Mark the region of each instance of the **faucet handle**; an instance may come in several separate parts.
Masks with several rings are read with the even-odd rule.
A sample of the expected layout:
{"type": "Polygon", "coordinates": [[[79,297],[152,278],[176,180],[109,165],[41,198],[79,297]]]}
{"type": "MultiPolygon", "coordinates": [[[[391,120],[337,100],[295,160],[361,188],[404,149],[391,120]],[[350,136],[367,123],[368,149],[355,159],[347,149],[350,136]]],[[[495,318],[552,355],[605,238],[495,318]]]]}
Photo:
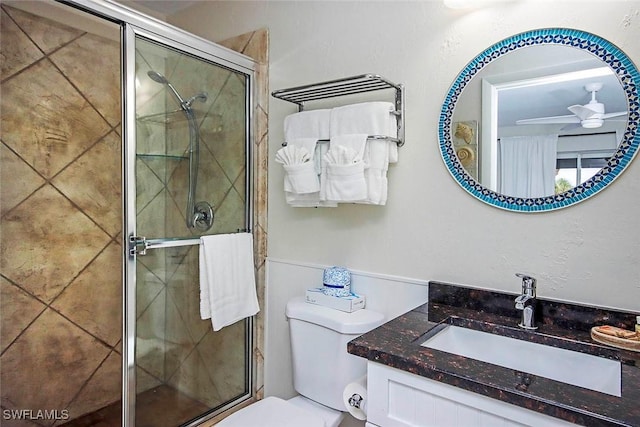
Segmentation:
{"type": "Polygon", "coordinates": [[[515,304],[516,302],[515,308],[518,310],[524,310],[525,306],[525,303],[532,297],[530,297],[527,295],[519,295],[515,300],[515,304]]]}
{"type": "Polygon", "coordinates": [[[531,297],[536,297],[536,279],[532,277],[522,273],[516,273],[516,276],[522,279],[522,293],[531,297]]]}

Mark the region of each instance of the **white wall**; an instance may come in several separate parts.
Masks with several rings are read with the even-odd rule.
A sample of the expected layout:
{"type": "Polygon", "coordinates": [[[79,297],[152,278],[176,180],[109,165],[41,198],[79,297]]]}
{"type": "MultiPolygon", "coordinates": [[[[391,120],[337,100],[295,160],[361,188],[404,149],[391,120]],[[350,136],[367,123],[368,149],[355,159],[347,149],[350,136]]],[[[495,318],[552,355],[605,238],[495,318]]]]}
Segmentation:
{"type": "MultiPolygon", "coordinates": [[[[386,207],[347,205],[332,209],[294,209],[287,206],[281,190],[283,177],[280,165],[272,161],[269,166],[269,229],[268,252],[271,257],[331,265],[340,264],[354,269],[428,280],[434,279],[514,291],[520,286],[513,273],[525,272],[539,278],[539,295],[545,297],[633,310],[640,310],[640,234],[637,217],[640,212],[640,164],[636,161],[611,187],[585,202],[559,211],[534,214],[517,214],[496,209],[471,197],[452,180],[439,155],[437,128],[441,104],[458,71],[487,46],[516,33],[542,27],[571,27],[594,33],[614,43],[640,65],[640,1],[557,1],[523,0],[465,12],[447,9],[438,1],[382,1],[360,2],[336,1],[223,1],[205,2],[171,18],[171,22],[204,37],[219,40],[262,27],[270,28],[270,90],[369,72],[405,84],[407,96],[406,143],[400,150],[400,162],[389,171],[389,199],[386,207]]],[[[283,116],[296,111],[294,105],[272,98],[270,105],[270,159],[281,145],[283,116]]]]}
{"type": "MultiPolygon", "coordinates": [[[[265,372],[266,392],[284,397],[291,393],[288,354],[288,333],[283,311],[286,300],[309,285],[289,273],[305,271],[305,263],[321,265],[342,265],[358,271],[428,280],[448,281],[517,293],[521,284],[513,274],[521,271],[539,278],[538,294],[542,297],[640,311],[640,234],[637,217],[640,213],[640,160],[636,162],[606,190],[584,202],[564,210],[534,214],[518,214],[491,207],[469,196],[450,176],[438,153],[437,127],[442,102],[458,72],[486,47],[508,36],[540,27],[569,27],[595,33],[618,46],[640,66],[640,1],[614,1],[522,0],[465,12],[446,9],[440,1],[322,1],[206,1],[169,19],[172,23],[211,40],[221,40],[263,27],[270,31],[270,90],[365,73],[375,73],[406,86],[406,145],[400,149],[400,162],[389,171],[389,199],[386,207],[347,205],[332,209],[295,209],[287,206],[281,189],[283,176],[280,165],[272,161],[269,165],[268,255],[278,260],[277,275],[272,261],[267,286],[267,348],[265,372]]],[[[294,105],[272,98],[269,106],[270,160],[283,140],[282,120],[296,110],[294,105]]]]}

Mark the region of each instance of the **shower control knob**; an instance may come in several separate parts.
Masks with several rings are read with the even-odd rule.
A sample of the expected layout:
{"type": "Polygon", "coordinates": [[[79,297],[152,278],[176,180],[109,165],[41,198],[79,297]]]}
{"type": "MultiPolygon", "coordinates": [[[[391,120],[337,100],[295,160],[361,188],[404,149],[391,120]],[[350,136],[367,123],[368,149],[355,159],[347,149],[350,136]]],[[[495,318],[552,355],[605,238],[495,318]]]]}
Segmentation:
{"type": "Polygon", "coordinates": [[[197,203],[194,208],[193,223],[196,229],[200,231],[205,231],[209,230],[212,226],[214,221],[214,211],[212,206],[206,202],[202,201],[197,203]]]}

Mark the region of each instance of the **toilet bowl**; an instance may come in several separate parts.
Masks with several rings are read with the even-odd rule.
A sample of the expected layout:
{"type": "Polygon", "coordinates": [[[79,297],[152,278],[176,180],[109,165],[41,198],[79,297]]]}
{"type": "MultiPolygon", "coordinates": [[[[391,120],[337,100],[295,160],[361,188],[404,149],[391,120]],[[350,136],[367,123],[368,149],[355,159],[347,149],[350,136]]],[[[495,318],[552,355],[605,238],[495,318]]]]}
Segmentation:
{"type": "Polygon", "coordinates": [[[216,425],[223,427],[337,427],[345,416],[342,394],[347,384],[366,374],[366,361],[347,352],[347,343],[356,337],[382,324],[385,317],[380,313],[365,309],[349,313],[305,302],[304,298],[295,298],[287,303],[286,314],[289,321],[292,352],[294,387],[300,395],[288,400],[270,396],[244,408],[226,418],[216,425]]]}
{"type": "Polygon", "coordinates": [[[344,417],[344,413],[320,405],[301,396],[297,396],[289,400],[285,400],[271,396],[246,407],[224,419],[216,426],[227,427],[337,427],[344,417]]]}

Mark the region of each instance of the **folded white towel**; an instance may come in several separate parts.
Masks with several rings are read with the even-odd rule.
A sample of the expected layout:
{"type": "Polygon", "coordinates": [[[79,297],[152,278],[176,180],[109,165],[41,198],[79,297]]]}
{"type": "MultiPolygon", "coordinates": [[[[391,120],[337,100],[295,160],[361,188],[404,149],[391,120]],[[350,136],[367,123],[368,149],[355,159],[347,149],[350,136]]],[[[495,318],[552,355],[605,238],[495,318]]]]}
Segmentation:
{"type": "Polygon", "coordinates": [[[294,165],[303,163],[311,161],[311,155],[307,148],[298,146],[291,144],[293,145],[288,145],[282,148],[277,151],[275,157],[275,161],[284,165],[294,165]]]}
{"type": "Polygon", "coordinates": [[[320,185],[319,178],[315,170],[314,163],[310,162],[290,165],[282,165],[285,170],[284,189],[287,192],[303,195],[302,194],[316,193],[320,191],[320,185]]]}
{"type": "Polygon", "coordinates": [[[298,194],[286,191],[285,192],[285,199],[288,204],[293,207],[337,207],[338,203],[331,201],[321,200],[320,195],[323,192],[322,188],[326,181],[326,165],[323,158],[328,151],[330,144],[322,143],[316,145],[314,160],[315,171],[320,179],[320,191],[306,194],[298,194]]]}
{"type": "Polygon", "coordinates": [[[249,233],[226,234],[201,236],[199,259],[200,265],[200,314],[202,319],[211,319],[213,330],[217,331],[242,319],[255,315],[259,310],[256,289],[253,253],[253,236],[249,233]]]}
{"type": "Polygon", "coordinates": [[[329,151],[324,156],[326,171],[320,193],[320,199],[336,202],[356,202],[367,198],[367,188],[364,173],[365,165],[363,159],[367,138],[367,134],[353,134],[351,135],[338,135],[331,138],[329,151]]]}
{"type": "Polygon", "coordinates": [[[338,202],[358,202],[367,198],[367,187],[364,175],[364,164],[361,160],[356,162],[348,164],[335,164],[327,163],[327,171],[324,189],[324,195],[321,191],[321,198],[329,201],[338,202]]]}
{"type": "Polygon", "coordinates": [[[288,115],[284,120],[284,133],[285,141],[290,142],[294,139],[299,138],[329,139],[331,109],[319,109],[317,110],[304,111],[288,115]]]}
{"type": "Polygon", "coordinates": [[[362,159],[360,155],[359,157],[357,152],[349,147],[339,145],[335,145],[324,155],[324,160],[329,164],[349,165],[358,161],[362,159]]]}
{"type": "Polygon", "coordinates": [[[300,137],[296,138],[292,138],[288,140],[288,146],[295,146],[308,152],[311,160],[313,160],[315,153],[317,143],[318,139],[315,137],[300,137]]]}
{"type": "Polygon", "coordinates": [[[320,188],[319,177],[315,169],[315,164],[312,160],[312,156],[304,146],[301,147],[295,144],[290,144],[278,150],[275,157],[275,161],[282,164],[285,171],[284,182],[284,190],[291,193],[304,194],[319,192],[320,188]]]}
{"type": "Polygon", "coordinates": [[[352,162],[363,160],[367,144],[367,134],[363,133],[358,134],[352,134],[336,135],[331,137],[330,142],[329,149],[323,158],[333,163],[341,164],[354,163],[352,162]]]}

